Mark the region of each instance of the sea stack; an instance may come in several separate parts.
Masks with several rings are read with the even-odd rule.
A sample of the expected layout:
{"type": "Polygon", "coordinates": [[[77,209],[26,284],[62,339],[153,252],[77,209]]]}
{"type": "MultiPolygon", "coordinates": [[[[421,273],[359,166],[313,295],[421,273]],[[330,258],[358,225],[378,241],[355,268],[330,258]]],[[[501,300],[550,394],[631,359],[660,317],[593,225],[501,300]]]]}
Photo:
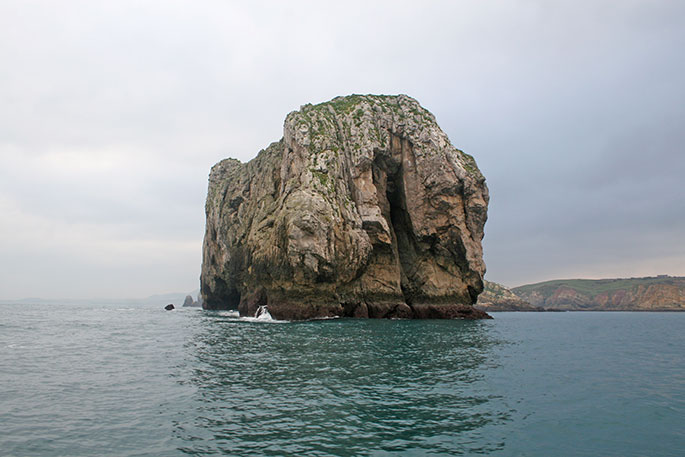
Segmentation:
{"type": "Polygon", "coordinates": [[[350,95],[316,105],[306,105],[286,116],[283,136],[245,164],[228,158],[213,166],[209,178],[201,283],[201,292],[205,309],[237,309],[243,316],[254,316],[260,306],[266,306],[274,319],[306,319],[326,317],[415,318],[488,318],[487,314],[472,307],[482,289],[485,270],[482,254],[482,242],[489,198],[485,179],[471,156],[453,147],[433,116],[409,96],[350,95]]]}

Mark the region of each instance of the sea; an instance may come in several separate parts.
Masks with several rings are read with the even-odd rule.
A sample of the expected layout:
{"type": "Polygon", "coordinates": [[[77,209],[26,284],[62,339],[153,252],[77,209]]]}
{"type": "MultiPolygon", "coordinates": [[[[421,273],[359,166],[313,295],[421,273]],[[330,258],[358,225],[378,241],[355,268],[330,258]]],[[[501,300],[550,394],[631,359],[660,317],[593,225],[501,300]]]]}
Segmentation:
{"type": "Polygon", "coordinates": [[[685,313],[578,312],[574,313],[493,313],[493,321],[437,320],[371,320],[337,319],[283,323],[269,318],[241,319],[235,313],[187,308],[165,311],[162,305],[0,305],[0,456],[354,456],[685,456],[685,313]]]}

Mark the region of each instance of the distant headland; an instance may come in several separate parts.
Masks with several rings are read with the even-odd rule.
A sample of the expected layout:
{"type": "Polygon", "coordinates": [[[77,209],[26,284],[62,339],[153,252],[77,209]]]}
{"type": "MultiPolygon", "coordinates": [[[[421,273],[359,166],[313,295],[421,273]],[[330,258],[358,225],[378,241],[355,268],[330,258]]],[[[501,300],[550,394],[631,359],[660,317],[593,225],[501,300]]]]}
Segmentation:
{"type": "Polygon", "coordinates": [[[478,308],[488,311],[539,311],[543,310],[588,311],[685,311],[685,277],[676,277],[665,275],[651,277],[603,279],[596,280],[582,279],[559,279],[516,287],[510,290],[499,284],[486,281],[484,291],[478,298],[478,308]]]}

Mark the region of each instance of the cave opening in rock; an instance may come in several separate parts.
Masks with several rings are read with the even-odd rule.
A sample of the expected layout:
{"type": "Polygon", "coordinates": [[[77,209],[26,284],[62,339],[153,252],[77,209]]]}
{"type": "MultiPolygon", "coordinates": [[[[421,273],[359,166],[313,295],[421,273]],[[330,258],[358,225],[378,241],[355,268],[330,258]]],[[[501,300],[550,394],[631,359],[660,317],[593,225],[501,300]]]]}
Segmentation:
{"type": "Polygon", "coordinates": [[[241,295],[239,291],[235,288],[230,288],[227,292],[225,296],[227,309],[237,310],[241,299],[241,295]]]}
{"type": "Polygon", "coordinates": [[[210,309],[237,310],[241,299],[241,293],[231,284],[229,284],[221,278],[214,278],[214,287],[210,289],[207,285],[203,285],[203,295],[205,298],[205,308],[210,309]]]}

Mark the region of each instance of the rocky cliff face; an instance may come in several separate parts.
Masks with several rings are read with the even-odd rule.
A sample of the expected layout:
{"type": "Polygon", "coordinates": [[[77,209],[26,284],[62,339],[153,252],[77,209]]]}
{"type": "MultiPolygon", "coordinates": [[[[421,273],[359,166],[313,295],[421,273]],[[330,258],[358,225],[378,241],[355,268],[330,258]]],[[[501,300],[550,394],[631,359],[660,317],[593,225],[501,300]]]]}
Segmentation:
{"type": "Polygon", "coordinates": [[[518,296],[536,306],[552,309],[573,310],[584,310],[663,311],[678,311],[685,310],[685,278],[679,277],[661,276],[656,277],[594,280],[557,280],[523,286],[511,289],[518,296]]]}
{"type": "Polygon", "coordinates": [[[271,145],[248,163],[226,158],[211,169],[206,207],[207,222],[203,250],[201,289],[206,309],[238,309],[242,315],[254,315],[258,307],[266,304],[273,318],[302,319],[327,316],[437,318],[488,316],[472,307],[483,287],[484,267],[481,242],[487,216],[488,194],[484,179],[472,157],[453,147],[430,113],[408,96],[364,96],[352,95],[317,105],[306,105],[286,116],[283,139],[271,145]]]}
{"type": "Polygon", "coordinates": [[[500,284],[488,281],[484,281],[484,291],[478,296],[477,307],[485,311],[544,311],[543,308],[533,306],[515,294],[511,290],[500,284]]]}

